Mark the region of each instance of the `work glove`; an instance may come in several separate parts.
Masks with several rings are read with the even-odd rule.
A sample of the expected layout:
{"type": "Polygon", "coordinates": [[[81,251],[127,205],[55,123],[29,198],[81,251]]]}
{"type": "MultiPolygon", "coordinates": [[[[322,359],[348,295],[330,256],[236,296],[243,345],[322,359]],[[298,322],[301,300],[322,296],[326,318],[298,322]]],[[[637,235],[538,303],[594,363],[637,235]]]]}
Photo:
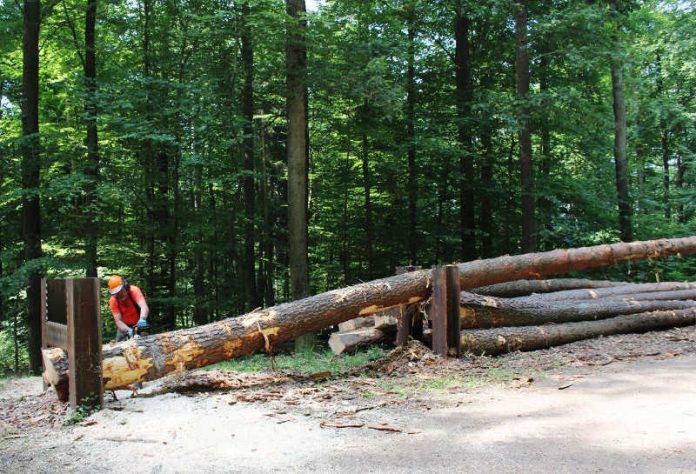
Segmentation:
{"type": "Polygon", "coordinates": [[[142,318],[138,321],[137,326],[138,328],[143,329],[148,327],[148,324],[146,320],[142,318]]]}
{"type": "Polygon", "coordinates": [[[129,338],[132,338],[134,334],[133,330],[132,328],[128,328],[128,334],[129,338]]]}

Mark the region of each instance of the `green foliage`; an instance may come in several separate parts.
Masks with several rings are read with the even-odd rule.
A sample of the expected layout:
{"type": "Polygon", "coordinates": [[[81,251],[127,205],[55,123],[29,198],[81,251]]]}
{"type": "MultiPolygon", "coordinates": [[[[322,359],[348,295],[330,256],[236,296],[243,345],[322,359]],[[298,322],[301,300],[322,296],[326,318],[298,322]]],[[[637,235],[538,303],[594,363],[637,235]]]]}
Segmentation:
{"type": "Polygon", "coordinates": [[[85,420],[95,413],[101,408],[82,404],[78,404],[76,408],[68,413],[65,418],[63,422],[63,426],[68,426],[77,424],[85,420]]]}
{"type": "Polygon", "coordinates": [[[258,354],[247,356],[213,365],[208,368],[219,368],[232,370],[240,372],[254,372],[267,371],[271,369],[307,374],[327,371],[336,374],[356,367],[360,367],[371,361],[383,357],[385,353],[383,349],[376,347],[371,347],[363,351],[359,351],[351,355],[335,355],[331,351],[317,352],[306,352],[289,355],[279,355],[271,357],[265,354],[258,354]]]}
{"type": "MultiPolygon", "coordinates": [[[[528,2],[531,92],[523,103],[514,91],[515,38],[510,1],[461,2],[468,21],[473,100],[469,117],[459,117],[455,97],[454,2],[384,2],[348,0],[325,2],[307,17],[309,116],[309,256],[312,292],[318,292],[393,273],[394,267],[411,263],[427,267],[461,258],[461,178],[458,127],[463,121],[472,136],[475,241],[478,253],[485,257],[519,252],[521,198],[516,114],[522,106],[531,113],[539,250],[618,241],[616,184],[612,150],[614,135],[609,65],[617,61],[623,65],[628,119],[629,175],[636,239],[696,235],[696,58],[696,21],[692,6],[679,0],[624,2],[612,13],[608,2],[528,2]],[[414,119],[415,177],[408,177],[408,122],[414,119]],[[416,185],[416,230],[409,232],[409,190],[416,185]],[[408,84],[408,47],[414,50],[414,84],[408,84]],[[407,36],[408,9],[415,9],[414,37],[407,36]],[[409,260],[410,235],[415,234],[416,261],[409,260]],[[412,118],[406,97],[412,85],[415,101],[412,118]],[[368,269],[368,237],[374,250],[373,269],[368,269]],[[366,202],[369,193],[373,219],[369,225],[366,202]],[[483,216],[485,198],[490,202],[490,216],[483,216]],[[491,217],[490,231],[482,227],[484,217],[491,217]]],[[[40,90],[41,186],[23,190],[21,154],[22,13],[18,3],[0,2],[0,315],[3,371],[14,365],[14,321],[18,321],[19,366],[24,368],[26,275],[38,268],[49,278],[84,275],[88,230],[96,228],[99,277],[118,271],[146,290],[156,330],[187,327],[245,313],[253,302],[246,301],[243,274],[245,224],[253,222],[256,283],[264,307],[291,299],[287,255],[286,77],[285,48],[288,20],[282,0],[254,1],[246,18],[237,4],[186,0],[100,3],[97,19],[97,90],[99,175],[90,175],[86,157],[86,92],[83,69],[85,2],[66,0],[42,12],[40,90]],[[253,105],[254,171],[245,170],[241,146],[247,134],[241,96],[245,86],[241,53],[242,24],[250,25],[254,56],[253,105]],[[44,259],[22,263],[22,197],[39,195],[44,259]],[[255,183],[250,216],[241,182],[250,175],[255,183]]],[[[617,267],[595,273],[625,279],[694,279],[693,265],[687,258],[617,267]]],[[[102,312],[107,340],[114,330],[104,294],[102,312]]]]}

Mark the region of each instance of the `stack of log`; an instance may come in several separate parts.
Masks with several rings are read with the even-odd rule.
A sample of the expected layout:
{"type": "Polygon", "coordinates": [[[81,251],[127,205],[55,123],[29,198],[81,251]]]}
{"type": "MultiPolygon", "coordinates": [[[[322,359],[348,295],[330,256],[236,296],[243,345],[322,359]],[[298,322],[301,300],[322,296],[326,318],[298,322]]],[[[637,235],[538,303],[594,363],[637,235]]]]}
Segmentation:
{"type": "MultiPolygon", "coordinates": [[[[532,350],[600,336],[655,330],[696,323],[696,284],[673,282],[646,284],[633,284],[622,282],[573,279],[555,279],[551,280],[521,280],[463,291],[460,297],[460,316],[463,349],[469,353],[493,355],[516,350],[532,350]]],[[[363,346],[376,343],[393,343],[399,321],[407,306],[402,306],[374,316],[355,319],[339,325],[339,331],[331,335],[329,344],[334,353],[339,354],[363,346]]]]}
{"type": "Polygon", "coordinates": [[[631,284],[619,282],[574,281],[568,282],[562,279],[539,282],[514,282],[476,289],[474,293],[462,292],[460,300],[463,350],[473,353],[494,355],[517,350],[525,351],[546,348],[585,339],[618,334],[637,333],[688,325],[696,323],[696,284],[673,282],[646,284],[631,284]],[[547,291],[540,287],[531,288],[531,294],[521,289],[526,285],[546,285],[547,291]]]}
{"type": "Polygon", "coordinates": [[[328,343],[333,353],[338,354],[346,353],[367,345],[386,342],[393,343],[396,335],[398,322],[403,317],[401,315],[403,307],[399,306],[377,314],[353,319],[338,325],[338,332],[331,333],[328,343]]]}

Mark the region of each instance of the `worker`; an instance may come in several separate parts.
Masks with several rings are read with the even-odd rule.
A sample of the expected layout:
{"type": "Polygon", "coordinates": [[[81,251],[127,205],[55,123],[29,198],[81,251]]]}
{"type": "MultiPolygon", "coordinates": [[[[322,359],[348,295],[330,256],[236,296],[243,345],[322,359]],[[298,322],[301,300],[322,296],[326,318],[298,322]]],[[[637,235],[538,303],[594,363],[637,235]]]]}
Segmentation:
{"type": "Polygon", "coordinates": [[[147,319],[149,314],[149,309],[144,294],[137,286],[128,284],[126,280],[120,275],[112,275],[108,281],[108,287],[110,295],[109,304],[117,329],[117,340],[118,342],[131,338],[137,333],[145,336],[149,326],[147,319]]]}

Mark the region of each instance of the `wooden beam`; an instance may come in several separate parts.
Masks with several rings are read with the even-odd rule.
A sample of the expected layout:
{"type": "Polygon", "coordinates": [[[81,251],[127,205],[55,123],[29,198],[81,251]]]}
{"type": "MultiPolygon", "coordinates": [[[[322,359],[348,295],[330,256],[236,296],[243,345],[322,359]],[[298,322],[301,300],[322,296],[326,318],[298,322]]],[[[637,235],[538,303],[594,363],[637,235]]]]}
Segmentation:
{"type": "Polygon", "coordinates": [[[69,371],[69,396],[71,408],[75,409],[79,405],[95,407],[103,406],[101,332],[99,294],[99,281],[96,277],[79,279],[67,280],[65,288],[66,292],[69,371]]]}
{"type": "Polygon", "coordinates": [[[460,321],[459,294],[460,296],[460,276],[459,268],[455,265],[449,265],[445,267],[446,277],[447,304],[446,311],[447,324],[446,328],[447,336],[448,355],[458,357],[461,352],[460,321]]]}

